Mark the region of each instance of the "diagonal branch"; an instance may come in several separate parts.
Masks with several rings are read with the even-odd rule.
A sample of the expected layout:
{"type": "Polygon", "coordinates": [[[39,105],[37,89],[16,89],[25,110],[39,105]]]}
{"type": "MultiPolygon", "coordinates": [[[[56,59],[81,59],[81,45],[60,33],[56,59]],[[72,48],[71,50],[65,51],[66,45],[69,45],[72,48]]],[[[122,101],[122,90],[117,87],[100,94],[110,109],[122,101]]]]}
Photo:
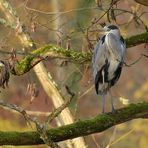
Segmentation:
{"type": "MultiPolygon", "coordinates": [[[[109,128],[116,125],[135,119],[140,118],[148,118],[148,103],[144,102],[143,103],[131,104],[127,107],[120,109],[117,110],[113,113],[108,113],[102,114],[90,119],[82,121],[79,121],[75,123],[56,128],[47,130],[48,136],[55,142],[63,141],[65,140],[74,138],[82,136],[87,135],[94,133],[98,133],[104,131],[109,128]]],[[[43,144],[43,142],[40,138],[38,133],[36,132],[2,132],[1,130],[0,135],[0,145],[30,145],[43,144]]]]}

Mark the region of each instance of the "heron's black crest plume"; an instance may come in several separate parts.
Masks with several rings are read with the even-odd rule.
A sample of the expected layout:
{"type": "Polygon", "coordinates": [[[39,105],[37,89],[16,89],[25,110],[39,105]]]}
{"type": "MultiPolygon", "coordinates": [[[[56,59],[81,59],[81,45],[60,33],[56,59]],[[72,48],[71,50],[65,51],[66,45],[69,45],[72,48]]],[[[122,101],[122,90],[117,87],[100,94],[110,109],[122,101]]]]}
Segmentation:
{"type": "Polygon", "coordinates": [[[109,25],[108,28],[114,30],[114,29],[118,29],[118,27],[114,25],[109,25]]]}

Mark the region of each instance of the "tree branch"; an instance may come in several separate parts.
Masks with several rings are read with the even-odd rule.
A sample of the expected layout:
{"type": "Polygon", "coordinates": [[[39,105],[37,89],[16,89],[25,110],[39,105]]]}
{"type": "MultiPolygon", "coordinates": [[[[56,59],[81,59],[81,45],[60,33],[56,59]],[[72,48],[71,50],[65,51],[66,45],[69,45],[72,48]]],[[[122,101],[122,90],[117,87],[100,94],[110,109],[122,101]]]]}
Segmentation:
{"type": "Polygon", "coordinates": [[[21,75],[27,72],[33,67],[37,64],[42,60],[44,60],[48,57],[55,58],[65,58],[70,60],[68,61],[74,61],[72,62],[80,63],[89,62],[91,59],[91,54],[89,53],[84,53],[72,50],[67,50],[63,48],[56,45],[49,44],[47,45],[46,45],[33,51],[29,54],[23,59],[19,61],[18,61],[12,71],[13,74],[17,75],[21,75]]]}
{"type": "MultiPolygon", "coordinates": [[[[120,109],[119,109],[112,113],[107,113],[99,115],[91,119],[86,120],[82,121],[79,121],[75,123],[56,128],[50,129],[47,131],[48,135],[52,141],[53,140],[55,142],[63,141],[65,140],[74,138],[82,136],[87,135],[94,133],[98,133],[103,131],[111,127],[119,124],[128,121],[139,118],[148,118],[148,103],[142,102],[144,103],[131,104],[127,107],[120,109]]],[[[1,130],[0,135],[0,145],[30,145],[43,144],[43,142],[37,132],[2,132],[1,130]]]]}
{"type": "MultiPolygon", "coordinates": [[[[63,48],[56,45],[51,44],[47,44],[49,45],[46,45],[33,51],[29,54],[23,59],[17,63],[12,71],[13,74],[17,75],[21,75],[27,72],[38,63],[42,60],[46,59],[47,57],[58,58],[65,58],[69,60],[70,61],[78,63],[86,63],[91,61],[91,53],[88,52],[84,53],[76,51],[71,49],[72,50],[67,50],[63,48]]],[[[148,43],[148,32],[146,32],[141,34],[133,36],[132,36],[126,39],[127,48],[128,47],[130,47],[135,46],[139,44],[146,43],[148,43]]]]}
{"type": "Polygon", "coordinates": [[[145,32],[143,33],[129,37],[125,40],[128,48],[131,47],[144,43],[148,43],[148,32],[145,32]]]}

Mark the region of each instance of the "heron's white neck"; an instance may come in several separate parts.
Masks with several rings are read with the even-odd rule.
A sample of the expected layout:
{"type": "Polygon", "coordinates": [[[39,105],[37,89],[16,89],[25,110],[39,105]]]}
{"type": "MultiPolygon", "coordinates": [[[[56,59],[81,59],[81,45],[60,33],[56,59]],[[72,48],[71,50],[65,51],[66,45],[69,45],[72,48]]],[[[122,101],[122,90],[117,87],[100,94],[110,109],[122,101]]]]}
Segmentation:
{"type": "Polygon", "coordinates": [[[115,35],[115,36],[120,38],[121,36],[120,31],[116,29],[112,30],[111,30],[105,34],[111,33],[115,35]]]}

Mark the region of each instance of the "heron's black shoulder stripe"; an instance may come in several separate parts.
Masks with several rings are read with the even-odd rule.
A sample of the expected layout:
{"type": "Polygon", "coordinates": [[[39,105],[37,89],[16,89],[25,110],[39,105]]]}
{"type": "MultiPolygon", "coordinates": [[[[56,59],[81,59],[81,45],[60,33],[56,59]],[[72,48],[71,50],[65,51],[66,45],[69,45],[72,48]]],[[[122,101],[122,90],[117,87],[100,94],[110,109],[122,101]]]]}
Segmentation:
{"type": "Polygon", "coordinates": [[[106,35],[104,35],[101,39],[102,41],[102,45],[105,41],[105,39],[106,35]]]}
{"type": "Polygon", "coordinates": [[[125,43],[125,41],[123,37],[121,36],[120,38],[121,42],[125,43]]]}
{"type": "Polygon", "coordinates": [[[114,25],[109,25],[108,28],[114,30],[114,29],[118,29],[118,27],[114,25]]]}

